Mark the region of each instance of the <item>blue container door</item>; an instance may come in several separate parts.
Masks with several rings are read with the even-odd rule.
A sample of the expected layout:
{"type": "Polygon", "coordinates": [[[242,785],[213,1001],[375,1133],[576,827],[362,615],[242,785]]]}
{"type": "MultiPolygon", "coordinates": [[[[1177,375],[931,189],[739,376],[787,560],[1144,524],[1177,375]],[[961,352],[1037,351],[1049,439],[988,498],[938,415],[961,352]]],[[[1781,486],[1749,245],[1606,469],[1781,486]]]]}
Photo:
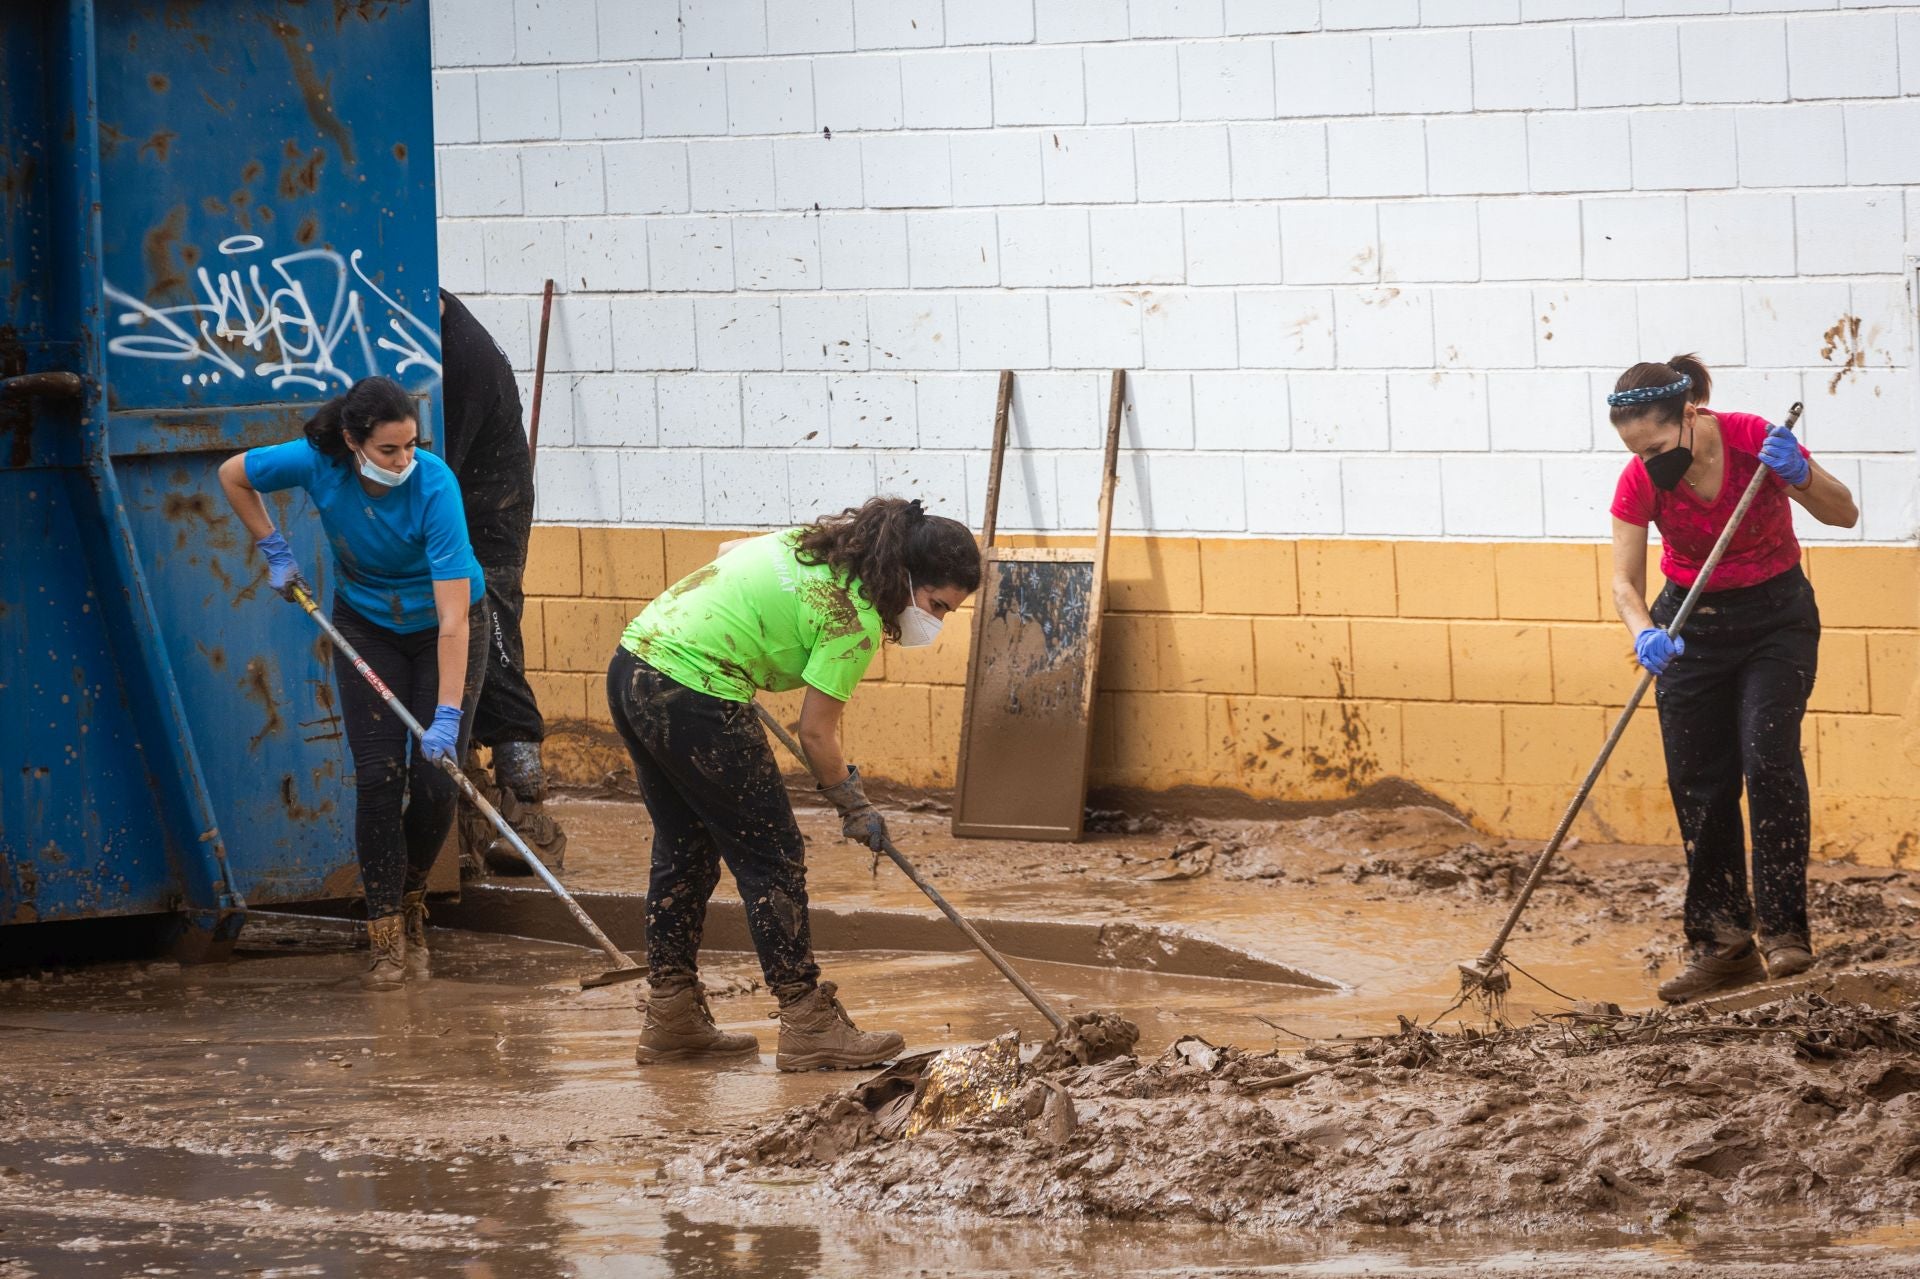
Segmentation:
{"type": "MultiPolygon", "coordinates": [[[[0,610],[0,856],[0,924],[165,910],[237,921],[242,906],[354,892],[352,776],[326,650],[306,615],[265,590],[263,564],[220,493],[214,471],[234,450],[291,439],[321,402],[372,372],[396,377],[421,401],[423,434],[438,435],[439,359],[428,14],[425,0],[225,0],[163,5],[141,0],[33,0],[0,6],[0,610]],[[23,375],[75,374],[73,392],[23,375]]],[[[326,604],[332,574],[312,511],[297,493],[269,503],[326,604]]]]}
{"type": "MultiPolygon", "coordinates": [[[[429,34],[426,0],[341,5],[242,1],[159,7],[140,0],[97,0],[105,358],[113,464],[226,845],[235,889],[254,905],[354,892],[352,764],[343,739],[329,654],[310,618],[266,589],[264,565],[220,492],[214,470],[234,450],[294,439],[318,404],[372,373],[394,377],[424,398],[423,433],[436,434],[439,353],[429,34]]],[[[326,603],[332,572],[316,519],[298,492],[272,495],[268,505],[326,603]]]]}

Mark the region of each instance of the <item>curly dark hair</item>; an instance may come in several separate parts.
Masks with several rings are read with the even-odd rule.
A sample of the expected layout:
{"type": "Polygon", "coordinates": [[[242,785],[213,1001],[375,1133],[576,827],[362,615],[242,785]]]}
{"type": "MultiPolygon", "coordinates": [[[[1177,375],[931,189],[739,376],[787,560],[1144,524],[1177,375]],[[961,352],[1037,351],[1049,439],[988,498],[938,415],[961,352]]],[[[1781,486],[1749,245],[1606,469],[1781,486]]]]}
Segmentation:
{"type": "Polygon", "coordinates": [[[796,559],[807,565],[827,565],[848,582],[857,582],[861,593],[880,615],[887,639],[899,640],[898,618],[910,601],[909,577],[913,586],[960,587],[971,595],[981,582],[981,555],[970,529],[954,519],[928,514],[920,501],[876,496],[861,506],[823,517],[802,528],[796,542],[796,559]]]}
{"type": "Polygon", "coordinates": [[[418,421],[418,408],[405,389],[385,376],[370,376],[355,383],[348,391],[327,401],[304,426],[305,438],[321,453],[339,465],[349,465],[352,457],[347,443],[362,447],[375,427],[388,421],[418,421]]]}

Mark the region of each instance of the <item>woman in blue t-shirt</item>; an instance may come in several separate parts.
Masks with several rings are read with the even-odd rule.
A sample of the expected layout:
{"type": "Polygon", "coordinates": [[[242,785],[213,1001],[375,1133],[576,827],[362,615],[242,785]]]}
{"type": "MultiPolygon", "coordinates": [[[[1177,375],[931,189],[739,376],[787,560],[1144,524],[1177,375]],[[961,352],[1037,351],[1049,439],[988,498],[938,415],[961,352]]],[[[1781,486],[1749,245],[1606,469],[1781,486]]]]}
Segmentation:
{"type": "Polygon", "coordinates": [[[345,729],[357,775],[356,839],[373,957],[361,985],[368,990],[390,990],[428,976],[424,895],[427,874],[449,830],[457,801],[457,787],[434,761],[459,758],[464,745],[463,718],[470,713],[482,682],[489,625],[483,575],[469,544],[461,495],[451,471],[436,455],[418,450],[417,408],[402,387],[385,377],[369,377],[326,404],[305,426],[304,438],[240,453],[223,463],[218,474],[229,501],[265,557],[272,588],[291,598],[293,585],[305,586],[288,543],[275,528],[260,493],[303,488],[318,512],[337,567],[333,622],[411,713],[429,728],[409,764],[409,731],[341,654],[333,655],[345,729]]]}

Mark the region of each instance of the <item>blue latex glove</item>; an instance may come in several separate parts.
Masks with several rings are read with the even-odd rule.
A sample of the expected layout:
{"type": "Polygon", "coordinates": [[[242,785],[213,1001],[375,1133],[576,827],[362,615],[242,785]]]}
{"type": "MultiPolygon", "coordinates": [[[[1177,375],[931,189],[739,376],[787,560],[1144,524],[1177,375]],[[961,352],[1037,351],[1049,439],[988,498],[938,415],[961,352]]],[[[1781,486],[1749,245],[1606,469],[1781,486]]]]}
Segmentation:
{"type": "Polygon", "coordinates": [[[1650,627],[1640,631],[1636,637],[1635,648],[1637,660],[1647,670],[1657,676],[1663,674],[1674,659],[1685,652],[1685,640],[1677,637],[1670,638],[1663,628],[1650,627]]]}
{"type": "Polygon", "coordinates": [[[421,742],[421,750],[426,759],[437,762],[443,759],[455,761],[462,713],[458,706],[438,705],[432,724],[426,729],[421,742]]]}
{"type": "Polygon", "coordinates": [[[296,585],[303,589],[308,589],[289,545],[277,530],[255,542],[268,564],[270,587],[291,602],[294,598],[293,589],[296,585]]]}
{"type": "Polygon", "coordinates": [[[1798,487],[1806,483],[1811,469],[1809,460],[1800,451],[1798,443],[1790,430],[1783,426],[1771,426],[1757,456],[1787,484],[1798,487]]]}

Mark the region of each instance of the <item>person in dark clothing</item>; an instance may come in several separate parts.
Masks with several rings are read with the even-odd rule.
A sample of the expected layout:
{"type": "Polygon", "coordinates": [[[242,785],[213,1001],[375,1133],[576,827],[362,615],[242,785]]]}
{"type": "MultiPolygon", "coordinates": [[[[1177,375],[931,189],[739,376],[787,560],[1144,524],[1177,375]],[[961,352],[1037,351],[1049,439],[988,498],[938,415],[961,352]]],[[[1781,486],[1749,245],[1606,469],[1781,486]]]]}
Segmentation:
{"type": "MultiPolygon", "coordinates": [[[[522,585],[534,505],[533,468],[518,389],[509,361],[488,332],[457,297],[443,289],[440,294],[445,432],[443,452],[461,487],[473,550],[484,571],[493,622],[488,640],[488,672],[472,728],[471,743],[492,750],[492,797],[511,825],[554,870],[561,866],[567,837],[544,807],[547,793],[540,750],[546,727],[526,675],[521,624],[524,608],[522,585]]],[[[528,873],[528,868],[477,814],[469,814],[463,830],[468,848],[478,851],[487,869],[508,874],[528,873]]],[[[468,773],[484,785],[486,775],[469,759],[468,773]]]]}
{"type": "Polygon", "coordinates": [[[1681,355],[1628,368],[1608,398],[1611,420],[1630,453],[1612,502],[1615,602],[1642,666],[1657,676],[1657,707],[1669,783],[1689,868],[1683,921],[1690,963],[1658,988],[1661,999],[1678,1004],[1721,989],[1804,972],[1814,962],[1806,907],[1811,801],[1800,748],[1802,720],[1815,682],[1820,621],[1812,586],[1802,571],[1790,502],[1824,524],[1851,528],[1859,513],[1847,487],[1820,466],[1788,430],[1754,415],[1708,408],[1712,377],[1695,355],[1681,355]],[[1771,472],[1706,586],[1682,636],[1665,633],[1754,475],[1763,468],[1771,472]],[[1645,598],[1649,523],[1662,531],[1664,589],[1649,608],[1645,598]],[[1752,880],[1740,805],[1743,783],[1751,822],[1752,880]]]}

